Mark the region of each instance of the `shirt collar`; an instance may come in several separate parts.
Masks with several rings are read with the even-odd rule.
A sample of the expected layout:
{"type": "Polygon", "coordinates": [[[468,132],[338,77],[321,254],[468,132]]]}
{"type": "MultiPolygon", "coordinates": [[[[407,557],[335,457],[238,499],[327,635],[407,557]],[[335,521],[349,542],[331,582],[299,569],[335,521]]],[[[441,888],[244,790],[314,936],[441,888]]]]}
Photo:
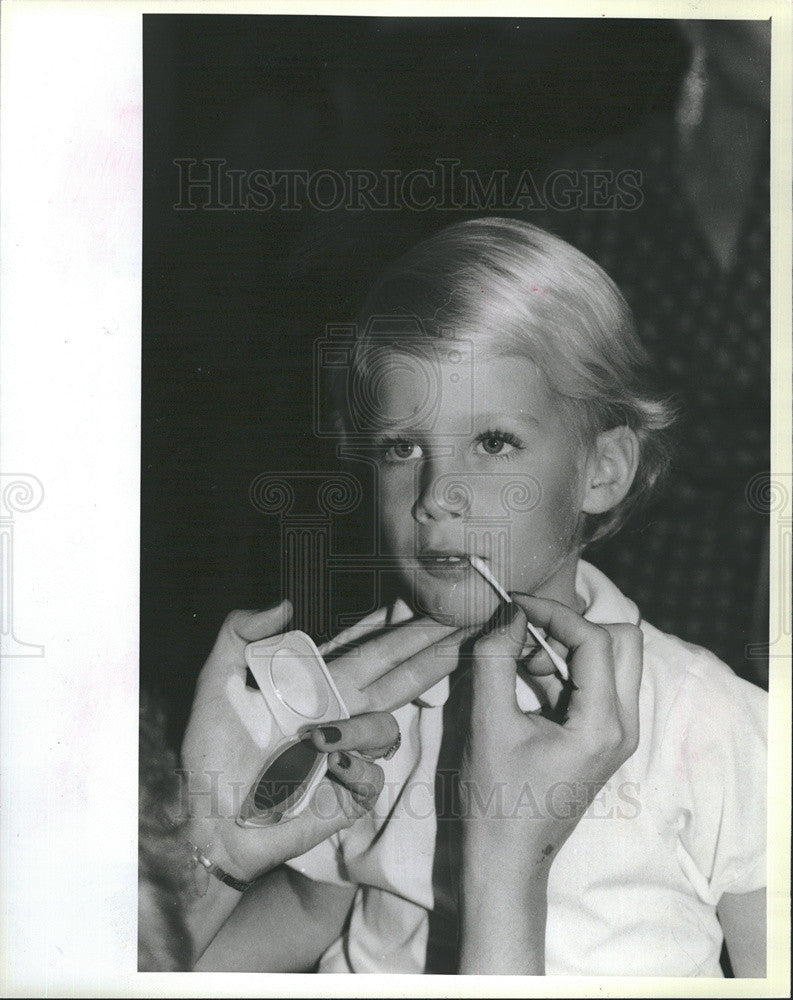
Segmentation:
{"type": "Polygon", "coordinates": [[[576,593],[583,601],[585,606],[584,617],[595,624],[618,623],[640,624],[641,618],[637,605],[625,596],[607,576],[591,564],[583,560],[579,560],[576,575],[576,593]]]}
{"type": "MultiPolygon", "coordinates": [[[[636,625],[640,623],[640,616],[637,606],[624,595],[608,577],[594,566],[583,560],[579,560],[576,572],[576,592],[585,605],[584,618],[596,624],[624,622],[636,625]]],[[[441,707],[449,696],[449,680],[446,676],[413,701],[421,707],[441,707]]],[[[532,707],[533,695],[527,694],[530,690],[523,678],[516,678],[520,706],[525,709],[532,707]]],[[[406,609],[404,602],[398,602],[406,609]]]]}
{"type": "MultiPolygon", "coordinates": [[[[623,622],[639,625],[640,617],[637,606],[625,596],[605,574],[584,560],[579,560],[576,572],[576,592],[585,605],[584,617],[596,624],[623,622]]],[[[319,648],[323,656],[349,641],[362,637],[368,632],[386,625],[402,623],[413,617],[410,608],[402,599],[398,599],[390,606],[379,609],[319,648]]],[[[423,707],[441,707],[447,699],[449,692],[449,680],[446,676],[414,700],[414,704],[423,707]]],[[[524,681],[518,677],[516,685],[520,702],[526,701],[527,694],[522,689],[530,690],[524,681]]]]}

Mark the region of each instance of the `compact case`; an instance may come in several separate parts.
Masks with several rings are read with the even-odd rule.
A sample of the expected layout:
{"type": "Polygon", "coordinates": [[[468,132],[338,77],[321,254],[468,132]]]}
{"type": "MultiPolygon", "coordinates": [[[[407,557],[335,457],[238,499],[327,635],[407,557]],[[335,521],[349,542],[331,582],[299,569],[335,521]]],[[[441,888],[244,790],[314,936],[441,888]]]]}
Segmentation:
{"type": "Polygon", "coordinates": [[[299,630],[249,643],[245,651],[246,662],[274,720],[278,741],[269,753],[237,816],[237,823],[246,827],[268,826],[294,818],[304,810],[313,792],[327,771],[327,754],[315,748],[305,731],[327,722],[349,718],[349,713],[316,646],[309,636],[299,630]]]}

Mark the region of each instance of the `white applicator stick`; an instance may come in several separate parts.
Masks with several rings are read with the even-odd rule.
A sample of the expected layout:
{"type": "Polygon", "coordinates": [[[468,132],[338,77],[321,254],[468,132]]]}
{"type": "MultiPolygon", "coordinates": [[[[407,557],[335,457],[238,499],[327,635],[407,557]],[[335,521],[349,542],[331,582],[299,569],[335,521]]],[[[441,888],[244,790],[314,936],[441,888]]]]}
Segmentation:
{"type": "MultiPolygon", "coordinates": [[[[569,681],[569,673],[567,665],[560,655],[556,653],[533,625],[528,621],[528,630],[534,638],[548,654],[553,664],[563,680],[569,681]]],[[[469,556],[469,561],[472,566],[493,588],[506,603],[513,603],[509,595],[493,575],[483,560],[476,556],[469,556]]]]}

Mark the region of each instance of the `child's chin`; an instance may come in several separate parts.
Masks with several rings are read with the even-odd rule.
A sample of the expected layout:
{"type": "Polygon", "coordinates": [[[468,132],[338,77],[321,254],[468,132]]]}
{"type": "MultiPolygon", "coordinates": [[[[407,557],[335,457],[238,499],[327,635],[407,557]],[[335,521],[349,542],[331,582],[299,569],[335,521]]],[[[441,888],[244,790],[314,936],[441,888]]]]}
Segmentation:
{"type": "Polygon", "coordinates": [[[459,592],[451,594],[442,590],[433,590],[429,592],[423,591],[414,594],[412,603],[416,613],[421,616],[428,616],[440,624],[457,628],[472,628],[483,627],[491,618],[498,604],[498,600],[490,597],[484,604],[481,600],[474,603],[459,592]]]}
{"type": "Polygon", "coordinates": [[[455,612],[438,609],[434,609],[431,611],[419,604],[415,608],[417,616],[431,618],[440,625],[458,628],[465,628],[482,626],[486,623],[483,620],[455,612]]]}

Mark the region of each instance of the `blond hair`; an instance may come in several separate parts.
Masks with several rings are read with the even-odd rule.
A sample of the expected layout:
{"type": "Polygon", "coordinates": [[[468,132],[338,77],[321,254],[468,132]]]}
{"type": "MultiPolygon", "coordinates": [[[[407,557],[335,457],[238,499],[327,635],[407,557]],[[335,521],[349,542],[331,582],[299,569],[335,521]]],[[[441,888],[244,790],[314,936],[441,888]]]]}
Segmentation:
{"type": "Polygon", "coordinates": [[[373,339],[370,333],[373,318],[389,317],[393,328],[388,338],[394,347],[400,348],[400,329],[429,338],[476,340],[487,337],[488,352],[527,357],[541,370],[584,444],[592,443],[600,431],[626,425],[637,435],[640,455],[636,474],[625,500],[606,514],[588,515],[582,536],[585,544],[615,533],[638,500],[647,495],[667,468],[670,454],[668,431],[674,419],[672,403],[655,389],[647,353],[637,337],[632,312],[614,283],[599,266],[563,240],[527,222],[498,218],[481,218],[450,225],[421,242],[389,267],[371,290],[359,314],[354,365],[362,368],[373,339]]]}

